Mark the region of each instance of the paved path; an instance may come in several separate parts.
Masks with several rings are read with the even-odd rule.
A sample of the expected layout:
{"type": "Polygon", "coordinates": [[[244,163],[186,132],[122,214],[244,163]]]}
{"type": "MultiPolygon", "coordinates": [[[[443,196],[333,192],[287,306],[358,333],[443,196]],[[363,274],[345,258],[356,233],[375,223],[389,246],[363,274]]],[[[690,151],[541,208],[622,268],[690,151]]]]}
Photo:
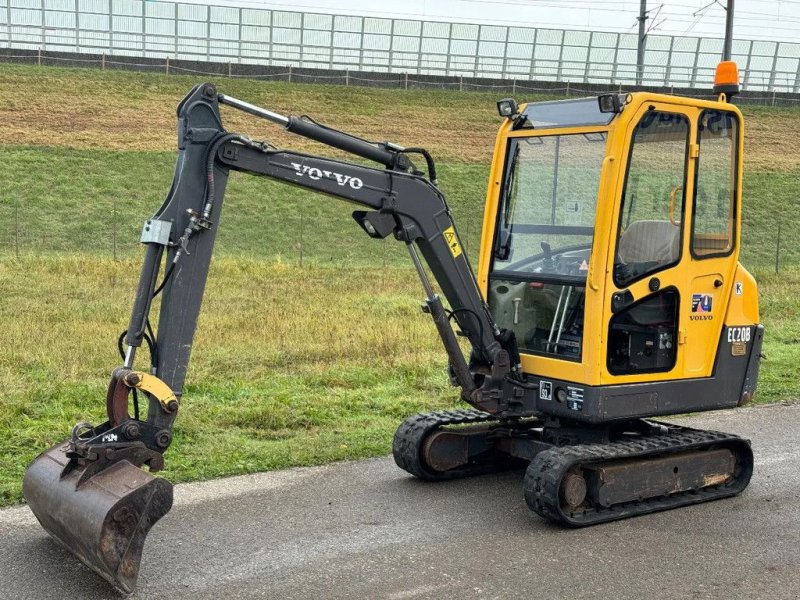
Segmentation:
{"type": "MultiPolygon", "coordinates": [[[[680,420],[693,426],[715,428],[751,437],[756,455],[756,471],[749,489],[739,497],[581,530],[566,530],[551,526],[528,511],[521,497],[521,472],[428,485],[408,477],[387,458],[247,476],[176,487],[176,506],[153,530],[148,538],[136,598],[355,598],[360,599],[470,598],[697,598],[798,599],[800,589],[800,403],[717,413],[680,420]]],[[[119,598],[106,584],[47,537],[25,506],[0,511],[0,599],[119,598]]]]}

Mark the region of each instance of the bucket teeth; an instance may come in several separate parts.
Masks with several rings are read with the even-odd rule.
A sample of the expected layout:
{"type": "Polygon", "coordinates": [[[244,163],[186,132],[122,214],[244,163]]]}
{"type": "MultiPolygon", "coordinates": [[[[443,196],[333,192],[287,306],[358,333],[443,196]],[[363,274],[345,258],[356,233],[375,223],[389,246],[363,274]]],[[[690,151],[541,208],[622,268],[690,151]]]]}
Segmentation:
{"type": "Polygon", "coordinates": [[[23,493],[29,506],[45,530],[60,542],[89,567],[122,591],[128,593],[133,590],[137,578],[145,539],[151,527],[172,508],[173,497],[172,484],[163,478],[158,478],[124,460],[115,463],[82,481],[82,475],[88,466],[80,466],[64,471],[69,461],[66,453],[69,443],[61,443],[41,454],[28,466],[23,483],[23,493]]]}

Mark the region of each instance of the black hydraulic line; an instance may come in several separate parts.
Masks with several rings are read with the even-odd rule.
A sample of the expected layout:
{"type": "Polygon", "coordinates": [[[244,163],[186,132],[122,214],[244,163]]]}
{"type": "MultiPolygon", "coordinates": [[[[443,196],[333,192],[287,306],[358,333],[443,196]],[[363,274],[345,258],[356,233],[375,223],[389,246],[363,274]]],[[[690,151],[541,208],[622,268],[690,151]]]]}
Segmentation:
{"type": "Polygon", "coordinates": [[[409,154],[413,153],[422,155],[426,161],[428,172],[428,178],[434,186],[438,186],[438,180],[434,160],[428,151],[424,148],[413,147],[409,148],[405,148],[399,151],[405,154],[409,154]]]}
{"type": "Polygon", "coordinates": [[[154,298],[160,294],[163,290],[173,273],[175,268],[175,262],[173,261],[168,268],[165,274],[164,278],[157,288],[154,290],[152,298],[154,298]]]}
{"type": "Polygon", "coordinates": [[[215,200],[215,181],[214,166],[218,149],[225,143],[232,141],[237,141],[246,144],[251,144],[249,139],[237,134],[226,134],[220,136],[211,146],[208,153],[206,164],[207,179],[208,185],[207,184],[206,202],[203,211],[203,218],[208,219],[212,211],[215,200]]]}
{"type": "Polygon", "coordinates": [[[458,313],[466,313],[472,315],[475,319],[478,324],[479,328],[479,334],[481,339],[483,339],[484,333],[483,327],[483,323],[478,314],[474,310],[467,308],[458,308],[454,310],[448,311],[448,320],[449,320],[458,313]]]}
{"type": "Polygon", "coordinates": [[[149,318],[146,321],[146,326],[150,341],[148,345],[149,347],[151,358],[151,366],[153,370],[157,370],[159,356],[158,355],[158,346],[156,337],[151,325],[149,318]]]}
{"type": "MultiPolygon", "coordinates": [[[[147,344],[150,353],[151,361],[151,366],[154,370],[157,366],[157,359],[158,353],[157,342],[148,318],[146,324],[148,333],[144,334],[143,338],[147,344]]],[[[140,410],[138,394],[137,390],[133,387],[132,391],[134,414],[134,419],[139,421],[140,415],[140,410]]],[[[118,338],[117,343],[119,354],[124,360],[126,357],[123,345],[123,341],[127,333],[127,330],[122,332],[118,338]]]]}

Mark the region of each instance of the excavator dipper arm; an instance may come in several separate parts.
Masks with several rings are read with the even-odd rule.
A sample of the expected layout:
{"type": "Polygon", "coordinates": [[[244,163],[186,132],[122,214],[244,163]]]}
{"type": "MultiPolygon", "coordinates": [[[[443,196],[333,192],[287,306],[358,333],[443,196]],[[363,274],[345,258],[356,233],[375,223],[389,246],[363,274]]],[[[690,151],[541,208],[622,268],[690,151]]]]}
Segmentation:
{"type": "Polygon", "coordinates": [[[106,400],[108,420],[98,427],[85,422],[75,427],[71,438],[43,453],[28,467],[23,484],[24,497],[44,528],[99,574],[123,591],[131,592],[137,578],[144,540],[151,526],[172,508],[172,485],[140,468],[162,469],[162,455],[172,442],[172,427],[178,412],[229,173],[232,169],[284,182],[360,205],[352,215],[365,232],[376,239],[392,236],[406,244],[426,292],[425,310],[431,314],[448,355],[453,380],[461,387],[463,400],[488,413],[500,412],[504,388],[519,377],[519,356],[513,334],[498,330],[480,293],[445,199],[435,185],[435,165],[427,152],[386,143],[375,144],[316,123],[307,118],[286,117],[218,93],[211,84],[199,84],[178,106],[178,159],[170,191],[160,209],[145,223],[141,239],[146,249],[125,341],[124,364],[113,372],[106,400]],[[383,165],[379,168],[277,149],[224,130],[219,109],[220,102],[282,125],[289,131],[383,165]],[[146,342],[150,350],[150,368],[148,373],[134,370],[136,352],[146,342]],[[457,341],[450,321],[454,319],[473,348],[468,364],[457,341]],[[448,312],[436,294],[417,253],[418,248],[451,308],[448,312]],[[428,165],[429,180],[416,170],[407,155],[421,153],[428,165]],[[148,315],[160,294],[159,326],[154,331],[148,315]],[[146,417],[139,419],[136,393],[144,394],[148,401],[146,417]],[[130,394],[134,396],[134,417],[128,411],[130,394]]]}

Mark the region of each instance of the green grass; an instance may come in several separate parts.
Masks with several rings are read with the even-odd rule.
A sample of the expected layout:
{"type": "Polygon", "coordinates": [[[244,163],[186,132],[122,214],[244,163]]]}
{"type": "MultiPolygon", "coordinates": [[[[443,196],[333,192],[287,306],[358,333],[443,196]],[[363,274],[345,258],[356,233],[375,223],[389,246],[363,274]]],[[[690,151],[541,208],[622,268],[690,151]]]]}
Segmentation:
{"type": "MultiPolygon", "coordinates": [[[[351,205],[265,180],[233,174],[229,183],[215,255],[174,442],[167,456],[167,477],[179,481],[386,454],[399,419],[415,412],[454,405],[456,394],[446,383],[444,355],[430,320],[418,310],[422,292],[401,243],[369,240],[350,219],[351,205]]],[[[138,238],[142,223],[160,204],[169,187],[174,166],[174,106],[196,80],[189,77],[0,65],[0,88],[14,90],[0,111],[6,125],[0,133],[0,153],[4,164],[0,204],[0,505],[19,501],[23,469],[37,452],[66,437],[72,424],[80,420],[102,421],[105,389],[111,369],[119,363],[115,339],[128,320],[141,254],[138,238]]],[[[440,179],[472,258],[477,255],[490,153],[497,124],[493,94],[366,89],[218,79],[220,89],[277,110],[298,113],[308,111],[321,120],[368,137],[430,147],[439,161],[440,179]]],[[[742,261],[760,281],[762,313],[767,332],[758,402],[772,402],[800,397],[800,252],[795,241],[800,235],[800,159],[792,146],[800,133],[800,110],[747,107],[747,142],[742,261]],[[779,226],[782,247],[780,276],[773,274],[779,226]]],[[[290,139],[267,125],[227,114],[231,128],[282,143],[290,139]]],[[[317,151],[311,143],[297,149],[317,151]]]]}

